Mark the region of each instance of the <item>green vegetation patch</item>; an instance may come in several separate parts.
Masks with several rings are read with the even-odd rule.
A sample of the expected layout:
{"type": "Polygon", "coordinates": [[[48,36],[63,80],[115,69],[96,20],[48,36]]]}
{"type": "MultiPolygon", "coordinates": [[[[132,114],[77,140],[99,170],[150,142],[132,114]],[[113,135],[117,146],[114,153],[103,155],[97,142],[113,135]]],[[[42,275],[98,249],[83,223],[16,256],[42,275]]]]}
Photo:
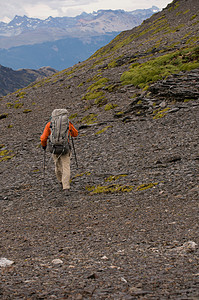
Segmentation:
{"type": "Polygon", "coordinates": [[[126,177],[128,175],[126,174],[122,174],[118,175],[112,175],[105,179],[106,183],[107,182],[115,181],[123,177],[126,177]]]}
{"type": "Polygon", "coordinates": [[[105,93],[103,91],[99,91],[95,92],[92,91],[87,93],[82,97],[82,100],[91,100],[104,96],[105,93]]]}
{"type": "Polygon", "coordinates": [[[192,16],[191,19],[192,20],[194,20],[197,16],[197,14],[196,14],[192,16]]]}
{"type": "Polygon", "coordinates": [[[115,83],[117,84],[113,83],[115,84],[111,84],[105,87],[106,90],[111,93],[112,92],[113,92],[119,88],[119,84],[115,83]]]}
{"type": "MultiPolygon", "coordinates": [[[[111,41],[110,43],[96,51],[90,58],[90,60],[94,58],[94,59],[99,58],[99,59],[95,64],[95,65],[100,63],[103,61],[101,58],[103,55],[104,59],[104,60],[112,56],[114,52],[133,41],[135,34],[129,35],[131,36],[126,37],[125,32],[122,32],[111,41]]],[[[109,65],[109,67],[112,67],[112,65],[109,65]]],[[[113,65],[114,63],[112,59],[113,65]]]]}
{"type": "Polygon", "coordinates": [[[0,162],[5,161],[12,159],[15,155],[16,154],[10,154],[14,151],[8,150],[1,150],[0,153],[0,162]]]}
{"type": "Polygon", "coordinates": [[[105,132],[107,129],[113,127],[109,125],[110,126],[107,126],[104,128],[96,132],[95,135],[98,135],[105,132]]]}
{"type": "Polygon", "coordinates": [[[112,184],[113,185],[103,186],[99,185],[95,187],[95,186],[90,187],[86,187],[86,190],[90,192],[91,195],[103,193],[118,193],[131,192],[133,188],[133,186],[128,185],[112,184]]]}
{"type": "Polygon", "coordinates": [[[112,68],[117,67],[117,61],[116,60],[112,60],[108,65],[108,68],[112,68]]]}
{"type": "Polygon", "coordinates": [[[199,46],[182,50],[181,50],[168,54],[159,57],[148,61],[142,64],[134,64],[130,67],[129,71],[124,72],[121,77],[122,84],[124,85],[128,84],[132,84],[137,87],[142,88],[142,89],[155,82],[164,78],[165,78],[171,74],[178,73],[181,71],[189,71],[195,69],[199,67],[199,46]]]}
{"type": "Polygon", "coordinates": [[[105,106],[104,110],[107,111],[108,111],[117,107],[119,106],[116,104],[109,103],[105,106]]]}
{"type": "Polygon", "coordinates": [[[187,103],[185,102],[195,101],[195,99],[185,99],[184,102],[187,103]]]}
{"type": "Polygon", "coordinates": [[[148,183],[142,184],[136,188],[136,191],[141,191],[149,189],[154,187],[159,184],[156,182],[154,183],[148,183]]]}
{"type": "Polygon", "coordinates": [[[107,103],[107,99],[105,97],[105,92],[102,90],[99,89],[105,89],[106,83],[110,80],[107,78],[103,78],[98,74],[88,80],[88,82],[93,81],[95,82],[89,86],[87,90],[87,92],[82,98],[82,100],[85,100],[90,101],[90,105],[89,105],[88,109],[94,105],[94,104],[100,106],[104,105],[107,103]],[[92,100],[96,100],[93,102],[92,104],[92,100]]]}
{"type": "Polygon", "coordinates": [[[70,181],[71,183],[72,181],[72,180],[76,179],[76,178],[84,176],[90,176],[91,174],[91,172],[87,172],[89,171],[81,173],[75,175],[70,181]]]}
{"type": "Polygon", "coordinates": [[[100,96],[102,97],[98,97],[95,101],[94,104],[98,106],[99,107],[100,107],[106,104],[107,102],[107,98],[106,100],[105,96],[100,96]]]}
{"type": "Polygon", "coordinates": [[[32,112],[32,110],[30,109],[26,109],[22,112],[25,113],[27,113],[25,114],[32,112]]]}
{"type": "Polygon", "coordinates": [[[73,178],[74,179],[78,177],[80,177],[85,176],[83,175],[90,176],[91,174],[91,172],[87,172],[89,171],[81,173],[75,175],[73,178]]]}
{"type": "Polygon", "coordinates": [[[23,103],[19,103],[17,100],[14,105],[15,110],[16,109],[20,109],[19,108],[23,107],[24,104],[23,103]]]}
{"type": "MultiPolygon", "coordinates": [[[[89,68],[92,69],[98,65],[102,65],[100,64],[104,63],[105,59],[107,58],[108,58],[108,56],[105,58],[104,56],[102,57],[101,57],[93,63],[93,65],[89,68]]],[[[96,57],[97,59],[97,56],[96,57]]]]}
{"type": "Polygon", "coordinates": [[[167,114],[170,109],[168,106],[167,108],[166,108],[162,110],[157,110],[153,112],[155,115],[153,118],[154,119],[158,119],[163,117],[167,114]]]}
{"type": "Polygon", "coordinates": [[[13,107],[13,103],[9,102],[7,103],[6,104],[7,109],[8,108],[12,108],[13,107]]]}
{"type": "Polygon", "coordinates": [[[179,1],[174,3],[174,1],[170,4],[173,5],[169,8],[169,12],[170,11],[177,9],[179,6],[179,1]]]}
{"type": "Polygon", "coordinates": [[[92,81],[98,81],[101,77],[101,72],[98,72],[97,74],[92,77],[87,79],[86,82],[88,83],[92,81]]]}
{"type": "Polygon", "coordinates": [[[95,122],[97,119],[97,114],[94,114],[92,113],[82,118],[80,121],[81,122],[88,125],[95,123],[95,122]]]}
{"type": "Polygon", "coordinates": [[[190,9],[189,9],[184,12],[183,13],[184,15],[188,13],[189,11],[190,13],[190,9]]]}
{"type": "Polygon", "coordinates": [[[192,45],[199,41],[199,36],[194,36],[192,37],[186,41],[186,44],[189,45],[191,44],[192,45]]]}
{"type": "Polygon", "coordinates": [[[118,118],[122,117],[124,114],[124,112],[122,111],[120,111],[116,113],[115,114],[114,116],[118,118]]]}
{"type": "Polygon", "coordinates": [[[24,92],[19,92],[16,96],[16,97],[23,98],[25,98],[23,97],[27,94],[24,92]]]}
{"type": "Polygon", "coordinates": [[[88,90],[92,91],[91,92],[95,91],[104,87],[105,85],[109,80],[108,78],[100,78],[99,80],[95,82],[90,86],[89,86],[88,90]]]}
{"type": "Polygon", "coordinates": [[[69,117],[69,120],[71,120],[77,117],[78,115],[76,112],[75,114],[71,114],[69,117]]]}

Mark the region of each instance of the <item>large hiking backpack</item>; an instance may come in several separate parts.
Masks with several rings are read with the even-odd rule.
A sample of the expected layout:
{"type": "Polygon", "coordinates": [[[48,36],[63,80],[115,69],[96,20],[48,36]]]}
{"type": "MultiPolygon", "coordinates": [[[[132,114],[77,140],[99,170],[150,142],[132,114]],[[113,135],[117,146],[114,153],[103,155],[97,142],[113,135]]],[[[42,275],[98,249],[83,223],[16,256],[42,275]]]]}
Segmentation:
{"type": "Polygon", "coordinates": [[[51,153],[59,155],[65,154],[69,153],[71,148],[69,142],[69,128],[68,111],[65,109],[55,109],[52,113],[51,119],[51,123],[50,127],[51,129],[51,133],[49,139],[49,149],[51,153]]]}

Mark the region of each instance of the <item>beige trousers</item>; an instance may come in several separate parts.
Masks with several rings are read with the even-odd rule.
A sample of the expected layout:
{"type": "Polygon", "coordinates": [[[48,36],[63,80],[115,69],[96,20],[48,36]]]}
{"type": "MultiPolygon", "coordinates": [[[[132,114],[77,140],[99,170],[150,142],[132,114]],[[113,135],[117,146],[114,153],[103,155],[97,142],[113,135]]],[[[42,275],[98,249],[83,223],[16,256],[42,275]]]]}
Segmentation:
{"type": "Polygon", "coordinates": [[[63,189],[70,189],[70,154],[60,155],[53,154],[53,158],[55,165],[55,173],[57,178],[60,183],[62,183],[63,189]]]}

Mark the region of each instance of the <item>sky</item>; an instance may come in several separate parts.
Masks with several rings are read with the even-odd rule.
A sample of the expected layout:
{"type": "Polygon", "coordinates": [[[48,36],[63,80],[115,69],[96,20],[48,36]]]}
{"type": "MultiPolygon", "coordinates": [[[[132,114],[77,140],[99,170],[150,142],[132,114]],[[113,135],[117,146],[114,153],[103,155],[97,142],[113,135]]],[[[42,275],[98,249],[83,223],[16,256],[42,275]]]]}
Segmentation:
{"type": "Polygon", "coordinates": [[[161,9],[167,6],[173,0],[16,0],[0,0],[0,21],[7,22],[11,21],[15,16],[15,15],[22,16],[26,15],[27,17],[32,18],[46,19],[50,16],[55,17],[59,17],[68,16],[73,17],[78,15],[84,12],[91,13],[98,10],[103,9],[111,9],[113,10],[120,9],[128,11],[132,11],[138,9],[151,8],[152,6],[156,6],[161,9]]]}

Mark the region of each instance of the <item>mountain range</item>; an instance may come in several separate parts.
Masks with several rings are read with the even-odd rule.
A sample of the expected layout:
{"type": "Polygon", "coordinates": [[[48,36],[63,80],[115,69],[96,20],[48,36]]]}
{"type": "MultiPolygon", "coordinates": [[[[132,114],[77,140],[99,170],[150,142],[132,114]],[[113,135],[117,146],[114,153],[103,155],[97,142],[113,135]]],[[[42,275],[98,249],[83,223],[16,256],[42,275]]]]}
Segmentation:
{"type": "Polygon", "coordinates": [[[87,59],[0,99],[1,142],[0,147],[0,206],[1,224],[0,295],[2,299],[29,299],[114,300],[140,299],[155,300],[166,300],[199,299],[198,279],[199,233],[198,217],[199,213],[198,199],[199,191],[199,150],[198,146],[199,124],[199,0],[174,0],[166,8],[147,19],[139,26],[122,32],[87,59]],[[67,194],[61,189],[55,174],[54,163],[48,148],[44,152],[40,144],[40,137],[53,111],[58,108],[67,108],[70,120],[78,131],[78,136],[72,140],[70,189],[67,194]]]}
{"type": "Polygon", "coordinates": [[[121,10],[101,10],[91,13],[84,13],[75,17],[58,17],[56,18],[50,17],[45,20],[41,20],[36,18],[32,18],[17,16],[9,23],[0,22],[0,64],[13,69],[26,68],[37,69],[44,66],[48,66],[60,70],[73,65],[78,62],[86,59],[90,56],[97,50],[109,42],[120,32],[124,30],[130,29],[141,24],[143,20],[160,10],[154,6],[149,9],[142,9],[129,12],[121,10]]]}

